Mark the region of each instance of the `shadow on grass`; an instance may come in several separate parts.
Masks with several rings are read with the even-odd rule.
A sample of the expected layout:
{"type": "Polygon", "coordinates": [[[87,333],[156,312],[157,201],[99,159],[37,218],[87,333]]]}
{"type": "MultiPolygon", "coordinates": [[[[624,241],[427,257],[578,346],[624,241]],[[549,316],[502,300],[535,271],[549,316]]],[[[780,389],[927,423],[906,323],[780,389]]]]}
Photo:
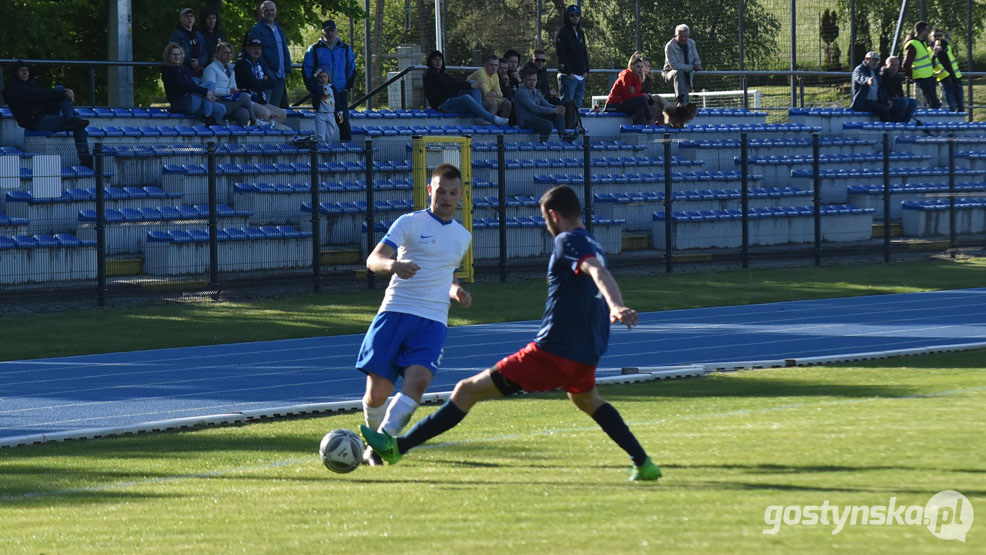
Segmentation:
{"type": "Polygon", "coordinates": [[[767,379],[731,379],[715,376],[699,379],[651,382],[643,384],[616,386],[607,386],[602,392],[608,400],[633,401],[652,401],[657,398],[724,397],[746,397],[753,398],[776,397],[825,397],[846,398],[905,397],[925,393],[924,389],[918,386],[883,384],[864,384],[820,383],[816,381],[777,378],[775,374],[767,379]]]}

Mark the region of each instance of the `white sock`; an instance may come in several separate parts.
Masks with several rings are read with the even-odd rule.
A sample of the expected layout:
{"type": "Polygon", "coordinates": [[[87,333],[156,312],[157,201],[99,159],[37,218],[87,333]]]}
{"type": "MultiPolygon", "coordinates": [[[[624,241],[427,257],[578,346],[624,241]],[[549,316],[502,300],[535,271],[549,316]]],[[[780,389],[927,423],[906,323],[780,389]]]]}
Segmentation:
{"type": "Polygon", "coordinates": [[[407,424],[418,406],[418,403],[412,398],[402,393],[397,393],[392,400],[386,411],[386,415],[380,428],[392,436],[397,437],[407,424]]]}
{"type": "Polygon", "coordinates": [[[388,405],[386,402],[378,407],[370,407],[363,399],[362,406],[367,427],[374,430],[378,430],[386,414],[388,405]]]}

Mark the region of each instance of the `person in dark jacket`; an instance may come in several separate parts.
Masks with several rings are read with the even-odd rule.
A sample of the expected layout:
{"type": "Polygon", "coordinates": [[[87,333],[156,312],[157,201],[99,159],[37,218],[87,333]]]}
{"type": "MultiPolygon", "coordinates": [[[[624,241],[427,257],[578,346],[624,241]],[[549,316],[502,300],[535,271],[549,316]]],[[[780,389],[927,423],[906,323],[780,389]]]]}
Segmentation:
{"type": "MultiPolygon", "coordinates": [[[[895,56],[889,56],[880,71],[880,82],[885,91],[886,96],[892,104],[891,111],[891,121],[898,122],[907,122],[911,120],[917,107],[917,100],[906,95],[903,86],[903,75],[900,71],[900,59],[895,56]]],[[[916,120],[919,125],[923,124],[916,120]]]]}
{"type": "Polygon", "coordinates": [[[13,76],[8,80],[3,91],[3,96],[19,126],[30,131],[43,132],[72,131],[80,163],[85,166],[92,168],[92,159],[88,148],[86,128],[90,122],[77,116],[72,105],[76,96],[73,90],[60,85],[50,89],[42,89],[31,76],[31,66],[19,60],[12,65],[13,76]]]}
{"type": "Polygon", "coordinates": [[[877,69],[880,64],[880,56],[878,52],[872,51],[867,53],[862,63],[854,69],[852,76],[852,85],[853,91],[851,109],[859,111],[871,112],[876,115],[883,121],[890,121],[892,103],[887,96],[886,89],[881,86],[880,77],[877,69]]]}
{"type": "Polygon", "coordinates": [[[573,101],[577,107],[581,107],[585,89],[585,82],[589,75],[589,61],[587,51],[585,34],[581,24],[581,9],[576,5],[569,5],[565,13],[565,23],[557,32],[555,36],[555,45],[558,57],[560,90],[563,103],[573,101]]]}
{"type": "Polygon", "coordinates": [[[201,20],[199,30],[204,40],[204,46],[207,56],[207,60],[206,64],[210,63],[214,57],[216,48],[219,42],[227,42],[227,38],[221,30],[217,12],[211,8],[207,8],[201,12],[201,20]]]}
{"type": "Polygon", "coordinates": [[[313,107],[317,112],[324,88],[314,77],[319,71],[328,73],[334,90],[334,101],[337,113],[342,118],[338,120],[341,141],[351,140],[352,136],[349,118],[349,93],[353,87],[355,74],[355,55],[353,49],[338,37],[336,24],[332,19],[322,23],[322,34],[321,39],[307,49],[303,60],[302,71],[306,88],[312,93],[313,107]]]}
{"type": "Polygon", "coordinates": [[[249,38],[234,68],[236,80],[240,88],[250,94],[258,124],[261,128],[270,125],[277,129],[288,129],[284,124],[286,118],[285,110],[269,102],[270,91],[276,82],[266,74],[261,64],[261,59],[263,48],[261,40],[256,38],[249,38]]]}
{"type": "Polygon", "coordinates": [[[207,64],[209,57],[205,47],[205,40],[202,34],[195,27],[195,14],[191,8],[184,8],[180,12],[177,26],[169,37],[169,43],[177,43],[183,50],[184,65],[190,68],[193,76],[200,78],[207,64]]]}
{"type": "Polygon", "coordinates": [[[942,66],[947,73],[947,77],[940,81],[945,98],[951,110],[957,112],[965,112],[963,88],[961,78],[961,70],[955,57],[952,47],[946,39],[944,31],[939,28],[933,30],[931,35],[935,60],[942,66]]]}
{"type": "Polygon", "coordinates": [[[491,113],[484,108],[482,102],[482,96],[477,82],[457,79],[447,74],[443,54],[438,51],[432,51],[426,60],[427,69],[424,76],[424,91],[430,105],[433,109],[444,112],[476,117],[496,125],[506,125],[508,120],[491,113]]]}
{"type": "Polygon", "coordinates": [[[191,69],[183,63],[184,51],[179,44],[173,42],[166,45],[163,56],[162,78],[167,99],[171,106],[171,111],[200,119],[205,125],[217,125],[218,121],[225,115],[226,108],[218,102],[214,91],[195,82],[191,69]]]}

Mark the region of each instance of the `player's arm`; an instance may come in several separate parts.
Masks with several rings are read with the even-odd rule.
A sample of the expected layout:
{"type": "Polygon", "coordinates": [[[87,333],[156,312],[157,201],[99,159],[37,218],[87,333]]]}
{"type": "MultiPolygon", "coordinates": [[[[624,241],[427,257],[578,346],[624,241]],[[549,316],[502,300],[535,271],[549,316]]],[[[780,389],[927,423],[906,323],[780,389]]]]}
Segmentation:
{"type": "Polygon", "coordinates": [[[624,305],[620,290],[615,280],[599,259],[595,257],[588,257],[581,262],[580,271],[584,272],[590,276],[603,296],[609,307],[611,322],[619,322],[624,324],[630,329],[637,324],[638,318],[636,311],[624,305]]]}
{"type": "Polygon", "coordinates": [[[380,242],[371,253],[366,260],[366,267],[371,271],[377,273],[394,273],[403,279],[408,279],[414,276],[419,269],[418,265],[410,261],[399,261],[394,258],[395,251],[393,247],[385,242],[380,242]]]}
{"type": "Polygon", "coordinates": [[[450,298],[457,301],[464,308],[469,308],[471,305],[471,297],[470,293],[460,286],[455,277],[453,275],[453,279],[449,293],[450,298]]]}

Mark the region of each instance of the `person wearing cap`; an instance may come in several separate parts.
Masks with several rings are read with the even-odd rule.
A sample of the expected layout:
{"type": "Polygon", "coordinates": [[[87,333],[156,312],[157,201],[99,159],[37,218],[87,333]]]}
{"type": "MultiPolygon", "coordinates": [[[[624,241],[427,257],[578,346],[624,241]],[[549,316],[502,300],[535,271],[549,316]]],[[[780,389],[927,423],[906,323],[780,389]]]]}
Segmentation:
{"type": "Polygon", "coordinates": [[[19,126],[30,131],[41,132],[49,132],[72,131],[80,164],[92,169],[92,159],[88,148],[86,127],[90,122],[77,116],[72,105],[75,99],[74,91],[61,85],[48,89],[42,89],[31,76],[31,66],[23,61],[16,61],[12,67],[12,77],[8,79],[3,91],[3,96],[19,126]]]}
{"type": "Polygon", "coordinates": [[[191,8],[185,8],[180,11],[177,25],[169,37],[168,42],[176,43],[184,50],[184,64],[191,69],[194,77],[201,77],[209,59],[209,55],[206,49],[204,36],[195,27],[195,14],[191,8]]]}
{"type": "Polygon", "coordinates": [[[262,18],[248,31],[248,39],[259,39],[263,48],[262,56],[260,62],[266,74],[272,81],[268,103],[283,108],[287,108],[287,101],[285,85],[291,69],[291,62],[286,35],[276,21],[277,9],[275,2],[266,0],[258,7],[262,18]]]}
{"type": "Polygon", "coordinates": [[[585,82],[589,75],[589,60],[587,51],[585,34],[581,24],[581,9],[576,5],[569,5],[565,11],[564,23],[555,36],[555,45],[558,57],[559,71],[558,78],[560,85],[561,96],[564,103],[573,102],[576,108],[581,106],[585,90],[585,82]]]}
{"type": "Polygon", "coordinates": [[[677,105],[684,105],[688,103],[689,94],[694,85],[693,81],[694,73],[703,70],[702,63],[697,50],[695,41],[690,38],[690,29],[686,24],[681,24],[676,27],[674,37],[665,46],[665,61],[662,72],[665,81],[673,83],[677,105]]]}
{"type": "Polygon", "coordinates": [[[306,50],[303,61],[302,72],[306,86],[312,94],[314,110],[319,111],[323,92],[323,85],[317,82],[317,73],[322,72],[329,74],[329,78],[335,92],[334,98],[341,140],[347,141],[352,138],[348,106],[349,93],[352,88],[355,74],[355,55],[353,49],[337,36],[337,28],[334,20],[327,20],[322,23],[322,34],[319,40],[306,50]]]}
{"type": "Polygon", "coordinates": [[[261,62],[263,48],[261,40],[257,38],[248,38],[245,47],[234,67],[236,81],[242,90],[250,94],[258,126],[265,126],[271,125],[278,129],[288,127],[283,124],[286,118],[285,110],[269,102],[269,92],[274,84],[274,80],[267,76],[261,62]]]}
{"type": "Polygon", "coordinates": [[[876,115],[883,121],[890,121],[893,104],[887,96],[886,90],[881,84],[881,79],[877,70],[880,65],[880,53],[872,51],[866,54],[862,63],[854,69],[852,76],[852,103],[850,107],[854,110],[859,111],[870,112],[876,115]]]}

